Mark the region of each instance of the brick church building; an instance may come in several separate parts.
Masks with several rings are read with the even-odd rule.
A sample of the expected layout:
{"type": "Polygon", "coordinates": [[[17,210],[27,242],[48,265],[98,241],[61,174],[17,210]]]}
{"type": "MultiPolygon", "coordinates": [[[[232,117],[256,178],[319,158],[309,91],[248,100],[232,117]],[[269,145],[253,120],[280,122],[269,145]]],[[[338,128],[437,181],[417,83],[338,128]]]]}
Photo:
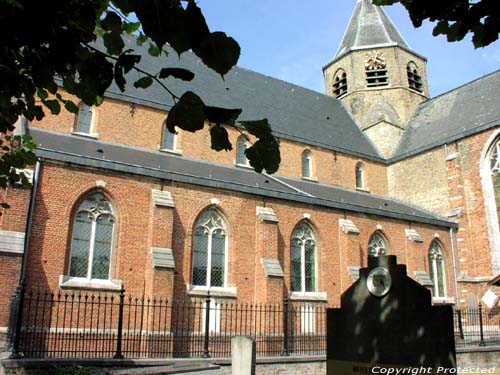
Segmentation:
{"type": "MultiPolygon", "coordinates": [[[[231,128],[227,128],[235,150],[218,153],[210,150],[208,128],[194,134],[182,132],[174,136],[166,130],[164,122],[172,100],[158,85],[142,91],[129,85],[125,93],[111,86],[102,105],[93,109],[81,104],[78,117],[68,113],[46,117],[41,122],[20,123],[17,130],[33,136],[39,160],[32,173],[33,189],[10,188],[1,194],[11,207],[0,216],[0,330],[6,332],[9,299],[23,277],[29,289],[117,291],[183,300],[210,293],[216,300],[256,303],[282,303],[284,295],[295,301],[336,304],[370,257],[390,253],[408,267],[408,275],[431,290],[434,302],[474,307],[488,288],[486,284],[500,272],[499,196],[496,190],[500,183],[500,72],[496,72],[434,98],[429,98],[425,58],[410,47],[382,9],[372,5],[369,0],[358,0],[344,37],[333,60],[324,66],[325,95],[235,66],[223,80],[189,52],[169,63],[192,70],[197,77],[189,84],[172,80],[167,85],[178,95],[189,89],[199,94],[208,105],[243,109],[240,120],[268,119],[279,142],[283,161],[276,175],[256,174],[248,165],[244,152],[250,138],[231,128]]],[[[142,69],[155,72],[162,67],[143,47],[132,47],[143,56],[142,69]]]]}

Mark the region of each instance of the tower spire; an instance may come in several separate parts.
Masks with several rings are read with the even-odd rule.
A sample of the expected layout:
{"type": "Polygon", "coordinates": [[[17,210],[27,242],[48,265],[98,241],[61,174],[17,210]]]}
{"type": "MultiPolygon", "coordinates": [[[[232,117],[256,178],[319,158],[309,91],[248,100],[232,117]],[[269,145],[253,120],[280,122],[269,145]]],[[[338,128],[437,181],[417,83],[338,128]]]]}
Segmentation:
{"type": "Polygon", "coordinates": [[[373,5],[371,0],[358,0],[341,43],[335,55],[334,60],[338,59],[348,52],[356,50],[369,49],[396,46],[400,47],[414,53],[385,12],[381,7],[373,5]]]}

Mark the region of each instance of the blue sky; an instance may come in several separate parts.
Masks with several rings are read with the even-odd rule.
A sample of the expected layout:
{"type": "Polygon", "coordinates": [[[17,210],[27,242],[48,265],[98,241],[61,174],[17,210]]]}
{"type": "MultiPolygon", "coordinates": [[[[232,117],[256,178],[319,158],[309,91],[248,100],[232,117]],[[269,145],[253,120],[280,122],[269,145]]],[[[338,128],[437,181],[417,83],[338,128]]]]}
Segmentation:
{"type": "MultiPolygon", "coordinates": [[[[296,0],[198,0],[198,4],[201,8],[212,31],[223,31],[237,40],[241,46],[242,52],[238,65],[251,70],[324,93],[322,66],[332,59],[342,38],[355,4],[356,0],[318,0],[312,1],[296,0]]],[[[468,35],[463,41],[449,44],[444,36],[432,37],[432,24],[428,23],[418,29],[414,28],[405,9],[398,4],[384,8],[412,49],[428,59],[427,69],[431,96],[435,96],[490,73],[500,68],[500,42],[498,41],[485,48],[475,50],[468,35]]]]}

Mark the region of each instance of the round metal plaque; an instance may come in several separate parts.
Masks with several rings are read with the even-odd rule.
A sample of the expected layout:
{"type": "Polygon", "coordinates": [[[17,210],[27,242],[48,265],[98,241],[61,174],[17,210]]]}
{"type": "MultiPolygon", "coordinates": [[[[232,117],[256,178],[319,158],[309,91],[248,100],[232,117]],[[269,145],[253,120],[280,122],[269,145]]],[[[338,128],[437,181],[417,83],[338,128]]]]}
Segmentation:
{"type": "Polygon", "coordinates": [[[391,275],[387,269],[383,267],[377,267],[369,272],[367,280],[367,288],[371,294],[377,297],[382,297],[386,295],[389,291],[391,287],[392,281],[391,275]]]}

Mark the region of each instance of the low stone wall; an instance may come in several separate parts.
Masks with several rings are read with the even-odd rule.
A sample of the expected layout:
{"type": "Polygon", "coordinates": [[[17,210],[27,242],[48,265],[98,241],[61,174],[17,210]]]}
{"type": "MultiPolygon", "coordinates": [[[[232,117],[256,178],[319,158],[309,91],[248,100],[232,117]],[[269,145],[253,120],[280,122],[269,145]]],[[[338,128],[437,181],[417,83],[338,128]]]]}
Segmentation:
{"type": "Polygon", "coordinates": [[[496,347],[476,348],[473,350],[457,350],[457,363],[459,367],[466,368],[474,368],[478,367],[487,368],[495,367],[500,370],[500,346],[496,347]]]}
{"type": "MultiPolygon", "coordinates": [[[[326,375],[326,361],[324,357],[285,357],[281,358],[257,358],[256,375],[326,375]]],[[[232,375],[230,364],[220,363],[222,372],[222,375],[232,375]]]]}

